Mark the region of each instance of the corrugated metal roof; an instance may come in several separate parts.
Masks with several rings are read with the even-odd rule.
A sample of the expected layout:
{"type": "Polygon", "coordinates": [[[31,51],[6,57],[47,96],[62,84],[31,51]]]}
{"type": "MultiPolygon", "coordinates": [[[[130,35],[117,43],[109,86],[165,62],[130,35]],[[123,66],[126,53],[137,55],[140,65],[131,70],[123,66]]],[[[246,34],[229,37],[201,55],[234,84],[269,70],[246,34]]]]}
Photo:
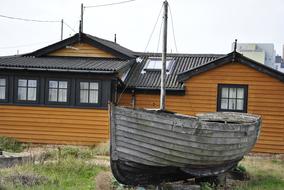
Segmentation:
{"type": "MultiPolygon", "coordinates": [[[[168,54],[167,56],[172,58],[174,60],[174,64],[172,68],[170,73],[167,74],[166,79],[166,89],[183,89],[182,83],[179,83],[177,79],[178,74],[180,73],[194,68],[205,64],[224,56],[220,54],[168,54]]],[[[160,77],[161,71],[150,71],[142,72],[143,69],[149,57],[161,57],[161,54],[145,53],[137,53],[143,61],[138,62],[133,65],[125,82],[128,87],[132,88],[159,89],[160,87],[160,77]]]]}
{"type": "Polygon", "coordinates": [[[39,69],[51,69],[63,71],[73,70],[78,71],[98,71],[96,72],[105,71],[114,72],[122,69],[131,64],[131,61],[127,60],[116,59],[104,58],[89,58],[59,57],[34,57],[12,56],[7,57],[0,57],[0,67],[10,68],[14,68],[39,69]]]}

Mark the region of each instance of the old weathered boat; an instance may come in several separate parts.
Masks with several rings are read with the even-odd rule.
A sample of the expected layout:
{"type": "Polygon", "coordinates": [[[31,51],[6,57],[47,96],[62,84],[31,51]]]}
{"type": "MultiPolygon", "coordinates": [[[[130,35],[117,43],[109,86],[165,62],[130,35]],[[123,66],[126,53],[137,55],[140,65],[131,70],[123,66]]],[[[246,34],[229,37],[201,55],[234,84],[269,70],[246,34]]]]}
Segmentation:
{"type": "Polygon", "coordinates": [[[134,109],[110,105],[111,155],[111,166],[114,177],[121,183],[131,185],[141,185],[158,184],[164,181],[172,181],[196,177],[215,176],[225,172],[236,166],[239,161],[243,158],[244,154],[250,151],[256,142],[260,129],[261,118],[259,116],[242,113],[206,113],[195,116],[189,116],[172,113],[165,111],[165,88],[164,81],[165,77],[166,53],[167,1],[164,2],[165,9],[164,14],[164,34],[162,60],[163,64],[161,71],[161,97],[160,110],[154,111],[138,109],[134,109]]]}
{"type": "Polygon", "coordinates": [[[110,111],[111,115],[111,166],[115,178],[123,184],[139,185],[148,184],[157,184],[163,181],[173,181],[192,177],[215,176],[225,172],[237,165],[246,153],[250,151],[256,142],[260,130],[261,118],[258,116],[242,113],[223,112],[217,113],[208,113],[197,115],[196,117],[156,111],[151,111],[127,108],[111,105],[110,111]]]}

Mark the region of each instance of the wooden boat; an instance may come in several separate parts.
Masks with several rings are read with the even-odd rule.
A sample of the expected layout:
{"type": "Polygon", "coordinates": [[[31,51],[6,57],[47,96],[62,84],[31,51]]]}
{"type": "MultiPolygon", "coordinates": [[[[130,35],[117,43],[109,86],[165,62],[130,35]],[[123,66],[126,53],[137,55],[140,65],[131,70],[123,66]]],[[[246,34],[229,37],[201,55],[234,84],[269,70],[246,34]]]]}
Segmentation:
{"type": "Polygon", "coordinates": [[[225,172],[236,166],[246,153],[250,151],[256,142],[260,130],[261,118],[255,115],[231,112],[207,113],[197,115],[197,117],[157,111],[151,111],[128,108],[110,105],[111,145],[111,165],[112,171],[116,179],[123,184],[134,185],[138,185],[158,184],[164,181],[172,181],[196,177],[215,176],[225,172]]]}
{"type": "Polygon", "coordinates": [[[114,177],[121,183],[129,185],[141,185],[158,184],[164,181],[173,181],[197,177],[215,176],[225,172],[236,166],[246,153],[250,151],[256,142],[260,129],[261,117],[243,113],[208,113],[195,116],[189,116],[170,113],[165,111],[165,83],[166,48],[167,8],[168,4],[166,0],[164,3],[164,34],[162,59],[163,65],[161,71],[161,93],[160,110],[156,111],[133,109],[110,105],[111,155],[111,166],[114,177]]]}

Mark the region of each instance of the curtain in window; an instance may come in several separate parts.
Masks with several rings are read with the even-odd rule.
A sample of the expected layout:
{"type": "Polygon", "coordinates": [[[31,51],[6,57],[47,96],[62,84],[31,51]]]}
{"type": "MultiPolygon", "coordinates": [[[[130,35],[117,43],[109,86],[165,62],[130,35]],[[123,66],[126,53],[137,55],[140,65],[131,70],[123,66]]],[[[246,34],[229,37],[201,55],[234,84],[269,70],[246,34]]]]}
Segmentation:
{"type": "Polygon", "coordinates": [[[6,79],[4,78],[0,78],[0,100],[2,100],[6,99],[6,79]]]}
{"type": "Polygon", "coordinates": [[[18,100],[32,101],[36,101],[37,91],[37,80],[19,79],[18,82],[18,100]]]}
{"type": "Polygon", "coordinates": [[[57,81],[51,80],[53,81],[49,81],[49,93],[48,100],[51,102],[67,102],[67,98],[68,82],[66,81],[57,81]]]}
{"type": "Polygon", "coordinates": [[[80,103],[98,103],[98,82],[80,82],[80,103]]]}

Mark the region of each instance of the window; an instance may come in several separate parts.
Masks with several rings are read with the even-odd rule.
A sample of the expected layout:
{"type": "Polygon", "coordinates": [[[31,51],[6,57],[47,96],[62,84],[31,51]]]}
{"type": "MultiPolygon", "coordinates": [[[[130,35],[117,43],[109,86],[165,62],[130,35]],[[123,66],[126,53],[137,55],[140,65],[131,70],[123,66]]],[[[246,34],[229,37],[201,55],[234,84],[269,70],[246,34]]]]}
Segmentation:
{"type": "Polygon", "coordinates": [[[5,78],[0,78],[0,101],[6,101],[7,99],[7,79],[5,78]]]}
{"type": "MultiPolygon", "coordinates": [[[[143,73],[145,73],[147,71],[160,71],[162,68],[162,59],[158,57],[154,57],[156,58],[148,58],[147,62],[142,72],[143,73]]],[[[172,67],[174,61],[172,60],[174,59],[168,58],[166,61],[166,72],[169,73],[172,67]]]]}
{"type": "Polygon", "coordinates": [[[247,102],[248,90],[248,86],[246,85],[237,85],[223,84],[219,84],[218,87],[218,96],[217,111],[223,111],[242,112],[247,112],[247,102]]]}
{"type": "Polygon", "coordinates": [[[79,102],[82,104],[98,104],[99,100],[99,96],[98,92],[99,88],[99,83],[97,82],[87,82],[83,81],[85,82],[79,82],[79,102]]]}
{"type": "Polygon", "coordinates": [[[61,103],[67,103],[68,95],[68,81],[50,80],[48,82],[48,102],[61,103]]]}
{"type": "Polygon", "coordinates": [[[36,101],[37,99],[37,80],[31,79],[18,79],[17,90],[17,100],[22,101],[36,101]]]}

